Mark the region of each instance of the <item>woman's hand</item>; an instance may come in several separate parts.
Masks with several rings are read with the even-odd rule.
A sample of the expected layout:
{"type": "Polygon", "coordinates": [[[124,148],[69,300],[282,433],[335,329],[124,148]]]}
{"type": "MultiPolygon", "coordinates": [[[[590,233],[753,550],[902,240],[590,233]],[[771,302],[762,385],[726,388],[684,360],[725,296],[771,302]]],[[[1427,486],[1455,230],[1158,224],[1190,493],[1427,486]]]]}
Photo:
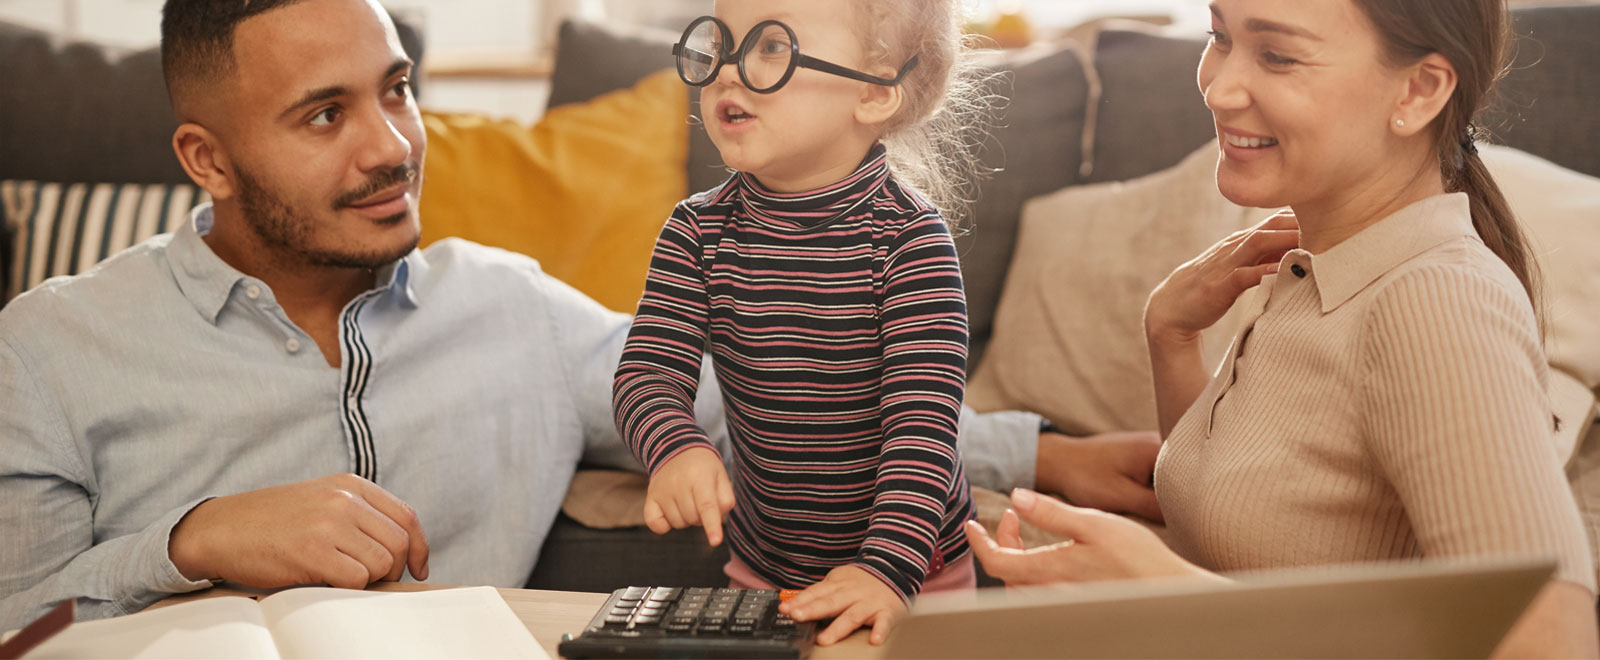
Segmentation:
{"type": "Polygon", "coordinates": [[[646,524],[653,532],[660,534],[694,525],[703,525],[710,546],[718,546],[723,538],[721,520],[733,507],[735,503],[730,481],[725,468],[716,453],[706,448],[696,447],[685,450],[668,460],[650,479],[644,511],[646,524]]]}
{"type": "Polygon", "coordinates": [[[1299,246],[1298,222],[1291,212],[1283,211],[1251,228],[1234,233],[1171,273],[1150,295],[1145,312],[1145,329],[1152,342],[1159,338],[1179,342],[1197,341],[1201,332],[1215,324],[1245,291],[1260,284],[1264,277],[1276,273],[1283,255],[1299,246]]]}
{"type": "Polygon", "coordinates": [[[1005,513],[993,539],[977,521],[968,521],[966,528],[969,542],[986,572],[1012,586],[1086,582],[1110,580],[1186,576],[1216,576],[1186,561],[1170,550],[1152,531],[1133,521],[1105,512],[1072,506],[1025,489],[1018,489],[1012,492],[1013,509],[1005,513]],[[1072,540],[1034,549],[1023,549],[1020,537],[1018,515],[1036,526],[1072,540]]]}

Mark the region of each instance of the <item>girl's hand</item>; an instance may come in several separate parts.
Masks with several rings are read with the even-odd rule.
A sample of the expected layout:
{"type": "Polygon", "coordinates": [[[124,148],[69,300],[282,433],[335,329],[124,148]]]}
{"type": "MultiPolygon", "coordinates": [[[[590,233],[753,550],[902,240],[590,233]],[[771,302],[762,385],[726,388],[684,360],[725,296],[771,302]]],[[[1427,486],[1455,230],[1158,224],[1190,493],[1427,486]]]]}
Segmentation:
{"type": "Polygon", "coordinates": [[[867,625],[871,626],[870,643],[876,646],[883,643],[894,624],[908,609],[895,590],[864,569],[850,564],[832,569],[825,579],[805,589],[791,599],[780,605],[779,610],[797,621],[805,621],[835,617],[833,622],[816,637],[817,644],[827,646],[842,640],[859,628],[867,625]]]}
{"type": "Polygon", "coordinates": [[[1146,333],[1151,337],[1186,342],[1198,340],[1201,332],[1216,323],[1245,291],[1259,284],[1265,276],[1276,273],[1283,255],[1299,245],[1298,223],[1292,212],[1282,211],[1252,228],[1236,232],[1172,272],[1150,295],[1145,312],[1146,333]]]}
{"type": "Polygon", "coordinates": [[[733,508],[735,501],[728,475],[721,461],[714,452],[705,448],[697,447],[683,451],[666,462],[650,480],[644,511],[645,522],[654,533],[664,534],[673,529],[680,529],[693,525],[703,525],[710,545],[719,546],[723,537],[721,526],[722,517],[733,508]]]}
{"type": "Polygon", "coordinates": [[[968,521],[966,528],[969,542],[986,572],[1012,586],[1087,582],[1107,580],[1186,576],[1214,576],[1188,562],[1169,549],[1151,530],[1131,520],[1097,510],[1075,507],[1024,489],[1016,489],[1012,495],[1013,509],[1005,513],[997,529],[998,543],[975,521],[968,521]],[[1020,541],[1018,514],[1034,525],[1073,540],[1033,549],[1024,549],[1020,541]]]}

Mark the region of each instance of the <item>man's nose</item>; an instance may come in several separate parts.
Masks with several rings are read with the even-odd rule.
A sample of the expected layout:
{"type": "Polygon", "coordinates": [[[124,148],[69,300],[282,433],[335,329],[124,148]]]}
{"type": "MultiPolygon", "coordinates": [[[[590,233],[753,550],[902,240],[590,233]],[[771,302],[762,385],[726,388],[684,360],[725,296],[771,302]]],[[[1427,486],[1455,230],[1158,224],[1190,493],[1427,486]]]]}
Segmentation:
{"type": "Polygon", "coordinates": [[[372,127],[366,146],[362,151],[358,166],[364,171],[378,170],[393,167],[409,160],[412,154],[413,146],[408,138],[400,131],[392,117],[380,110],[370,123],[372,127]]]}

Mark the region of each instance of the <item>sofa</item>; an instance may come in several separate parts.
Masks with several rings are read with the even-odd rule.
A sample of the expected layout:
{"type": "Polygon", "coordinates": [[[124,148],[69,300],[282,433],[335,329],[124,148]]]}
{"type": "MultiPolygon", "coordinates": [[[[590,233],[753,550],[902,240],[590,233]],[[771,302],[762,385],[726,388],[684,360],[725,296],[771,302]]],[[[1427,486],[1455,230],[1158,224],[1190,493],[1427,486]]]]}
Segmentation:
{"type": "MultiPolygon", "coordinates": [[[[1030,200],[1080,188],[1120,195],[1121,183],[1170,169],[1214,139],[1212,120],[1195,88],[1194,72],[1204,39],[1112,22],[1086,40],[984,55],[994,92],[1006,98],[980,154],[992,175],[981,183],[971,222],[957,234],[969,305],[974,386],[988,388],[968,395],[991,408],[1027,402],[998,391],[984,361],[1007,330],[996,326],[1030,200]]],[[[0,88],[0,181],[187,184],[167,145],[173,127],[160,80],[159,59],[152,51],[124,53],[88,44],[61,44],[25,28],[0,23],[0,61],[14,72],[0,88]]],[[[1484,122],[1496,141],[1586,177],[1600,177],[1600,69],[1600,4],[1527,7],[1516,11],[1517,61],[1502,84],[1500,100],[1484,122]]],[[[709,585],[721,583],[725,549],[708,549],[698,529],[656,536],[640,526],[578,520],[581,508],[639,497],[638,487],[612,480],[579,478],[574,489],[608,487],[604,496],[575,491],[577,501],[555,524],[527,587],[602,592],[630,584],[709,585]]],[[[547,117],[579,123],[590,105],[647,83],[666,89],[659,72],[672,66],[669,46],[675,34],[567,22],[561,29],[547,117]]],[[[667,198],[713,187],[728,175],[697,121],[693,96],[681,89],[652,118],[682,131],[663,134],[682,142],[658,171],[667,198]]],[[[478,178],[465,135],[507,135],[530,130],[500,122],[442,115],[430,118],[430,169],[436,152],[462,179],[478,178]]],[[[541,246],[541,261],[584,260],[597,244],[649,241],[665,214],[632,218],[627,238],[591,228],[582,242],[541,246]]],[[[16,278],[20,218],[15,218],[20,188],[1,189],[0,277],[16,278]]],[[[1600,474],[1600,430],[1576,438],[1569,474],[1580,491],[1586,474],[1600,474]]],[[[1585,433],[1593,416],[1595,382],[1584,381],[1589,398],[1574,405],[1573,433],[1585,433]]],[[[1087,256],[1073,252],[1092,242],[1066,240],[1039,246],[1065,263],[1087,256]]],[[[424,197],[424,232],[441,232],[425,207],[439,178],[431,168],[424,197]]],[[[1070,430],[1096,433],[1098,421],[1067,422],[1070,430]]],[[[1142,307],[1142,297],[1112,302],[1124,312],[1142,307]]],[[[627,140],[611,136],[616,154],[629,154],[627,140]]],[[[543,221],[584,223],[578,214],[543,221]]],[[[1600,345],[1600,327],[1591,327],[1588,342],[1600,345]]],[[[1130,370],[1122,379],[1135,384],[1144,377],[1130,370]]],[[[420,59],[420,41],[412,36],[408,45],[420,59]]],[[[1139,246],[1122,244],[1130,258],[1139,246]]],[[[528,218],[545,211],[526,207],[528,218]]],[[[537,135],[525,147],[542,145],[537,135]]],[[[473,190],[470,198],[494,193],[473,190]]],[[[579,235],[569,231],[539,236],[579,235]]],[[[628,273],[643,273],[639,262],[628,273]]]]}

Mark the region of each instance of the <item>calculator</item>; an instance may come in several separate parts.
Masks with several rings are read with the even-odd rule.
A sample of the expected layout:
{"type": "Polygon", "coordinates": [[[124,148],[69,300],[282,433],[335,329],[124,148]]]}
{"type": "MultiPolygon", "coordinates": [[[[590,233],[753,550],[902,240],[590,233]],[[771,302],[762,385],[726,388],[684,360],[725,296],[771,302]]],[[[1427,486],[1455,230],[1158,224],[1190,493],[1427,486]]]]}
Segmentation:
{"type": "Polygon", "coordinates": [[[803,658],[810,652],[816,631],[816,622],[797,622],[776,610],[785,594],[771,589],[631,587],[614,591],[579,636],[565,635],[558,648],[561,656],[572,659],[591,658],[803,658]]]}

